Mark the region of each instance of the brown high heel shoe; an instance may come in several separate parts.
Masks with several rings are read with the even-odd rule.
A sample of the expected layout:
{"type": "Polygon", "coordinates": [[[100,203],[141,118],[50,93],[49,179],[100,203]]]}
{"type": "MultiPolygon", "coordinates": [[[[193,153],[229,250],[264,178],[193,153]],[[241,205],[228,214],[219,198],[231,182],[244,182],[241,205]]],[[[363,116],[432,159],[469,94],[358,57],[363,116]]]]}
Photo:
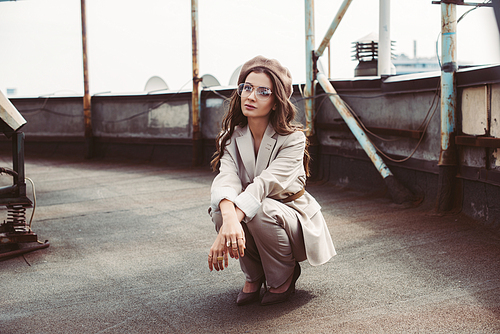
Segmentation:
{"type": "Polygon", "coordinates": [[[236,302],[238,306],[246,305],[254,302],[259,300],[260,297],[261,287],[264,282],[264,288],[266,292],[267,290],[265,282],[265,278],[264,276],[260,279],[260,283],[258,288],[255,292],[247,293],[243,292],[243,290],[239,292],[236,302]]]}
{"type": "Polygon", "coordinates": [[[270,305],[279,303],[284,302],[289,298],[291,294],[295,292],[295,283],[299,277],[301,273],[301,268],[298,262],[296,262],[292,279],[290,285],[286,291],[282,293],[273,293],[269,291],[265,292],[261,301],[261,305],[270,305]]]}

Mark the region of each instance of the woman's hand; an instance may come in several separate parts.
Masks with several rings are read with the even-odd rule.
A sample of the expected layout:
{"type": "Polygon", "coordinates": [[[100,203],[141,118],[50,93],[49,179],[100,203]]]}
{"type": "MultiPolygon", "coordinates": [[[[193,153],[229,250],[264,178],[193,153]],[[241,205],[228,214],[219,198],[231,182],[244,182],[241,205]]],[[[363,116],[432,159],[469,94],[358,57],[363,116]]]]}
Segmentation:
{"type": "Polygon", "coordinates": [[[216,238],[216,239],[210,249],[208,257],[208,265],[211,272],[214,269],[218,271],[223,269],[228,266],[227,248],[225,244],[225,238],[219,233],[216,238]]]}
{"type": "Polygon", "coordinates": [[[240,222],[245,216],[243,212],[238,208],[236,208],[232,202],[228,200],[223,200],[219,205],[221,212],[223,222],[216,239],[210,249],[208,259],[208,264],[211,271],[215,268],[217,271],[223,269],[228,266],[228,258],[227,254],[236,259],[240,256],[244,257],[245,241],[245,234],[240,222]]]}

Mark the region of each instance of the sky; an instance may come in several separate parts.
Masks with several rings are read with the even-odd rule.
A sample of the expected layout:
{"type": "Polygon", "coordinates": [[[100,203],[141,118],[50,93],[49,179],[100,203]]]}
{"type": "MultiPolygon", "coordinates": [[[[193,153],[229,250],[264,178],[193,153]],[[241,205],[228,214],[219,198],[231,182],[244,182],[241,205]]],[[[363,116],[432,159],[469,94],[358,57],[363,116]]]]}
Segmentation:
{"type": "MultiPolygon", "coordinates": [[[[90,94],[109,93],[125,94],[143,92],[149,77],[158,76],[164,80],[171,90],[190,89],[192,85],[191,12],[191,0],[86,0],[88,58],[90,94]]],[[[83,78],[80,0],[22,0],[0,3],[0,90],[16,89],[16,96],[40,96],[83,95],[83,78]]],[[[305,82],[305,35],[304,0],[198,0],[199,36],[199,66],[201,75],[210,74],[216,77],[223,86],[227,86],[232,74],[241,64],[259,54],[277,59],[291,71],[294,83],[305,82]]],[[[441,20],[440,5],[433,5],[431,0],[392,0],[390,28],[395,47],[394,53],[413,57],[413,44],[417,41],[417,57],[436,57],[436,43],[439,39],[441,20]]],[[[353,0],[331,41],[331,78],[352,78],[357,62],[352,60],[352,43],[373,32],[378,33],[378,0],[353,0]]],[[[481,7],[467,14],[457,25],[457,51],[459,64],[500,64],[500,39],[492,8],[481,7]]],[[[315,46],[319,46],[343,0],[314,0],[315,46]]],[[[457,18],[473,7],[457,6],[457,18]]],[[[328,63],[326,50],[321,62],[326,71],[328,63]]]]}

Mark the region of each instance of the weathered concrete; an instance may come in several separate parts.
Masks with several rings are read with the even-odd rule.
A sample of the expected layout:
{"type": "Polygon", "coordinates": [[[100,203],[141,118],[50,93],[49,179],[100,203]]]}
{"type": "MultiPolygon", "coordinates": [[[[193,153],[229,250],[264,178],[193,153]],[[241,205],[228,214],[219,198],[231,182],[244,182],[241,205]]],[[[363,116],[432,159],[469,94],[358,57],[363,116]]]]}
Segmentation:
{"type": "MultiPolygon", "coordinates": [[[[206,262],[208,250],[216,235],[207,213],[210,183],[214,175],[206,169],[182,169],[142,163],[33,158],[27,157],[26,173],[37,185],[37,205],[33,228],[41,240],[49,239],[50,248],[0,262],[2,293],[0,300],[0,333],[314,333],[375,333],[408,332],[431,333],[491,333],[500,331],[500,237],[461,214],[441,217],[424,208],[406,208],[393,204],[381,193],[364,194],[327,183],[309,184],[308,189],[320,202],[339,255],[323,266],[314,267],[302,262],[303,273],[297,283],[297,293],[285,304],[263,307],[257,304],[241,307],[235,306],[235,298],[244,280],[236,261],[232,260],[224,272],[209,272],[206,262]]],[[[0,166],[9,166],[9,158],[1,155],[0,166]]]]}

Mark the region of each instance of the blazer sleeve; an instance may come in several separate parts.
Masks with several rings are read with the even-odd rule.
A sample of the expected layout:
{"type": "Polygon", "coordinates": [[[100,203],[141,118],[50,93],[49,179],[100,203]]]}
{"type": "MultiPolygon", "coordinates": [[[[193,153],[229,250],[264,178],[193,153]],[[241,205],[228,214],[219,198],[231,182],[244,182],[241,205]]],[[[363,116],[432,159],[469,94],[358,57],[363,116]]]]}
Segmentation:
{"type": "Polygon", "coordinates": [[[214,179],[211,188],[211,210],[214,212],[219,210],[219,203],[224,199],[228,199],[234,203],[235,199],[242,190],[242,184],[238,174],[238,170],[236,162],[227,150],[226,150],[220,161],[219,174],[214,179]]]}
{"type": "Polygon", "coordinates": [[[279,151],[276,156],[262,173],[254,178],[253,182],[246,187],[246,189],[235,198],[234,203],[246,214],[246,219],[251,220],[257,212],[263,200],[268,197],[278,197],[277,195],[286,191],[294,193],[300,190],[305,184],[306,179],[303,164],[303,159],[306,141],[305,135],[301,131],[297,131],[288,135],[283,143],[278,149],[279,151]]]}

